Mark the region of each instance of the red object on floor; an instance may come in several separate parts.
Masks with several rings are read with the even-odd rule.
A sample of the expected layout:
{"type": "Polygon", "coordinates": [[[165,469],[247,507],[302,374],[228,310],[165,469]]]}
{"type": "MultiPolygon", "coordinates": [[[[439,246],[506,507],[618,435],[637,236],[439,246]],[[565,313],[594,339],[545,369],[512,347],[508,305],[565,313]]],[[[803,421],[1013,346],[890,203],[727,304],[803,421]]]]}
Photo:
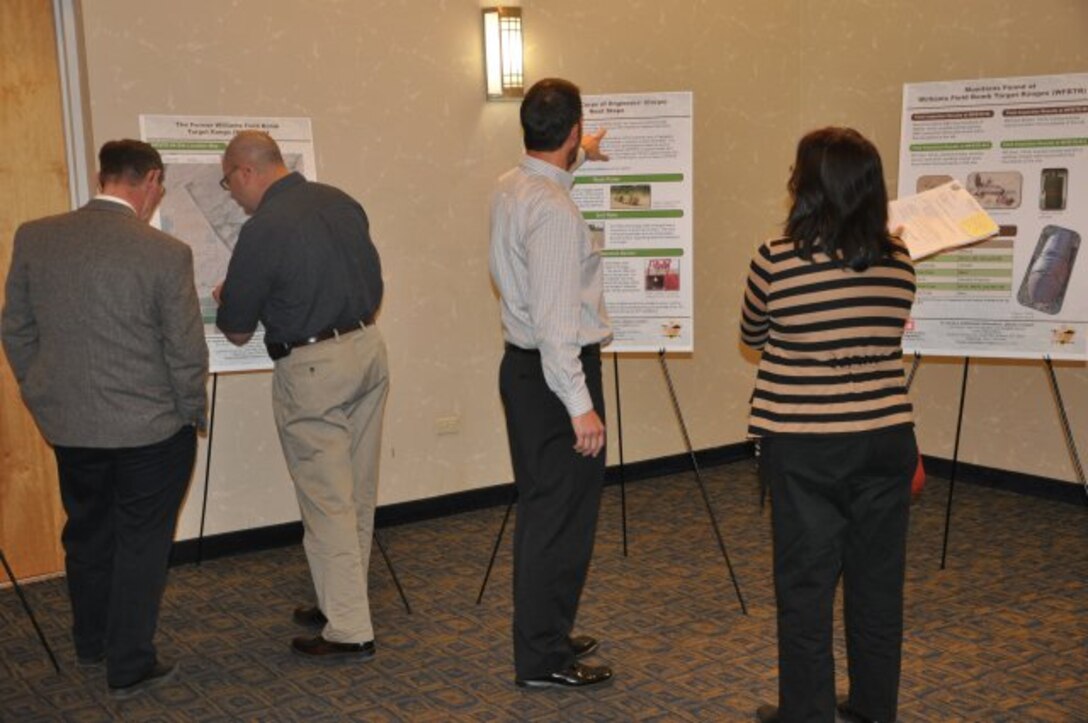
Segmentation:
{"type": "Polygon", "coordinates": [[[912,496],[917,496],[921,494],[924,488],[926,480],[926,475],[921,454],[919,454],[915,473],[911,482],[911,492],[912,496]]]}

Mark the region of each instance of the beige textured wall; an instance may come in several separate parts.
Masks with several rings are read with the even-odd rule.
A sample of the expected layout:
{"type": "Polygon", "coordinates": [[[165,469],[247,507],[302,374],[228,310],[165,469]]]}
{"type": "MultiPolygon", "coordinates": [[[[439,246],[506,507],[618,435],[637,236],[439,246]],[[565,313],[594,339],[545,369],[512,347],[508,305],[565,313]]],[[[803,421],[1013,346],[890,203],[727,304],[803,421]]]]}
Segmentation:
{"type": "MultiPolygon", "coordinates": [[[[312,116],[320,178],[354,194],[368,208],[389,287],[380,322],[389,344],[393,381],[386,421],[380,501],[392,504],[511,480],[495,377],[501,349],[497,309],[487,276],[487,199],[493,180],[519,158],[517,104],[483,102],[479,1],[449,0],[439,3],[260,0],[193,0],[180,7],[115,0],[83,2],[94,142],[137,133],[139,113],[312,116]],[[437,436],[435,418],[459,415],[460,434],[437,436]]],[[[784,213],[784,183],[797,135],[814,124],[852,123],[875,138],[895,176],[901,83],[911,81],[1084,70],[1088,15],[1080,0],[1037,0],[1029,11],[1016,3],[859,2],[782,1],[684,2],[525,0],[528,81],[559,74],[577,81],[586,93],[687,90],[695,92],[696,355],[669,362],[694,443],[698,449],[742,441],[753,364],[737,348],[737,306],[748,255],[757,242],[774,231],[784,213]],[[932,27],[943,16],[948,28],[932,27]]],[[[294,519],[296,512],[272,426],[267,375],[247,374],[220,378],[208,533],[294,519]]],[[[1056,419],[1039,365],[985,364],[973,375],[964,460],[1070,480],[1073,474],[1055,437],[1056,419]]],[[[627,461],[680,453],[683,445],[656,359],[620,359],[627,461]]],[[[958,384],[957,365],[926,361],[919,378],[917,398],[924,451],[949,456],[949,408],[958,384]]],[[[1088,378],[1082,365],[1058,370],[1084,448],[1088,378]]],[[[200,467],[179,536],[193,536],[204,471],[200,467]]],[[[613,381],[610,358],[606,362],[609,404],[613,381]]]]}

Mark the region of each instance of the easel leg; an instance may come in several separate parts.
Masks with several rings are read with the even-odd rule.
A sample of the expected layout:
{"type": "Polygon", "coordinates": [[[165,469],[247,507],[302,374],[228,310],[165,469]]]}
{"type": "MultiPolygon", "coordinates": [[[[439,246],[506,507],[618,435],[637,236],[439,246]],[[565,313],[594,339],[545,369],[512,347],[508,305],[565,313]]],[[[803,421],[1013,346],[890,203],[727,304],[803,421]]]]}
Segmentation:
{"type": "Polygon", "coordinates": [[[507,523],[516,500],[516,489],[514,494],[506,509],[490,558],[476,602],[477,606],[481,603],[497,554],[507,523]]]}
{"type": "Polygon", "coordinates": [[[60,667],[56,658],[43,632],[40,627],[28,602],[12,570],[7,561],[2,549],[0,549],[0,561],[24,609],[27,614],[38,637],[49,657],[51,661],[56,673],[60,674],[60,667]]]}
{"type": "Polygon", "coordinates": [[[1064,404],[1051,358],[1047,355],[1044,360],[1058,408],[1060,420],[1066,440],[1067,447],[1070,453],[1075,473],[1080,483],[1088,495],[1088,482],[1086,482],[1084,470],[1082,466],[1064,404]]]}
{"type": "Polygon", "coordinates": [[[905,390],[909,393],[914,380],[922,358],[922,354],[915,353],[911,368],[905,383],[905,390]]]}
{"type": "Polygon", "coordinates": [[[210,480],[210,474],[212,454],[212,446],[214,429],[217,392],[218,373],[212,373],[212,387],[208,428],[208,441],[205,465],[205,476],[199,533],[198,534],[196,564],[201,565],[203,557],[203,544],[210,480]]]}
{"type": "Polygon", "coordinates": [[[965,357],[963,371],[960,399],[954,445],[954,449],[949,484],[940,569],[945,569],[949,537],[953,495],[956,477],[964,409],[970,357],[965,357]]]}
{"type": "Polygon", "coordinates": [[[620,396],[620,389],[618,359],[618,353],[613,353],[617,432],[619,459],[619,469],[621,500],[621,518],[623,553],[624,557],[628,556],[627,520],[625,485],[625,468],[623,442],[622,415],[620,396]]]}
{"type": "Polygon", "coordinates": [[[399,580],[389,557],[375,529],[373,536],[374,541],[377,545],[381,555],[386,565],[389,570],[394,583],[408,614],[412,613],[409,602],[399,580]]]}
{"type": "MultiPolygon", "coordinates": [[[[765,508],[767,495],[769,490],[768,485],[764,483],[762,476],[759,476],[760,496],[759,505],[761,513],[765,508]]],[[[754,450],[757,467],[757,475],[758,473],[759,467],[762,463],[761,456],[762,453],[760,440],[756,439],[754,443],[754,450]]]]}
{"type": "Polygon", "coordinates": [[[747,609],[722,536],[705,487],[689,435],[682,414],[667,365],[664,348],[659,353],[659,361],[665,378],[672,402],[693,467],[694,473],[720,549],[727,566],[734,589],[743,614],[747,616],[747,609]]]}

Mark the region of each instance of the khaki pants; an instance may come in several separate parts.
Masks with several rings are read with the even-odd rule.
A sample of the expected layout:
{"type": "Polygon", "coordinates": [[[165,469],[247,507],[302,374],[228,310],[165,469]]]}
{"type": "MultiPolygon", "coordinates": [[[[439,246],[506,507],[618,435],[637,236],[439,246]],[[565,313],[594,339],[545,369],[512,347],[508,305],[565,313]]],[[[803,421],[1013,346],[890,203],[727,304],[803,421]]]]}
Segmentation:
{"type": "Polygon", "coordinates": [[[304,530],[304,545],[319,606],[329,621],[322,634],[329,641],[359,643],[374,640],[367,590],[367,574],[373,533],[383,412],[388,389],[388,366],[384,340],[375,325],[296,350],[276,362],[273,380],[273,410],[285,458],[296,489],[304,530]]]}

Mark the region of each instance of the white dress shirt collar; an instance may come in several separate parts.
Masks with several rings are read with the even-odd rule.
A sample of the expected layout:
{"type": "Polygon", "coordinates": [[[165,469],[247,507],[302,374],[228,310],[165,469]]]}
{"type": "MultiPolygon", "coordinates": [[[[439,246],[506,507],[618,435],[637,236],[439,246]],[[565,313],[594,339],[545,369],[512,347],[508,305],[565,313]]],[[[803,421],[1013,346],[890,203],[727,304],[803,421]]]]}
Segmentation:
{"type": "Polygon", "coordinates": [[[95,200],[103,200],[123,205],[127,207],[136,213],[136,209],[125,199],[112,195],[100,193],[95,196],[95,200]]]}

